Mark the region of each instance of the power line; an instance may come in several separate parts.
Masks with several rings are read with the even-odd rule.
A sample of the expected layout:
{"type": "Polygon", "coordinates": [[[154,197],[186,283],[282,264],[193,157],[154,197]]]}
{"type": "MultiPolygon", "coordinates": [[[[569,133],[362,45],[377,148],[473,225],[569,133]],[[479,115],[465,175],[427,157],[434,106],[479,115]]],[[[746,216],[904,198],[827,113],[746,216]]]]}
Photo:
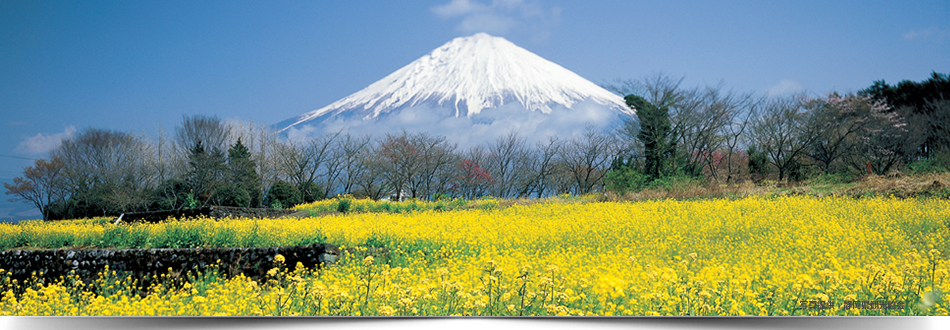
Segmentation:
{"type": "Polygon", "coordinates": [[[6,155],[0,154],[0,157],[4,157],[11,158],[27,160],[33,160],[35,161],[36,159],[24,157],[16,156],[6,155]]]}

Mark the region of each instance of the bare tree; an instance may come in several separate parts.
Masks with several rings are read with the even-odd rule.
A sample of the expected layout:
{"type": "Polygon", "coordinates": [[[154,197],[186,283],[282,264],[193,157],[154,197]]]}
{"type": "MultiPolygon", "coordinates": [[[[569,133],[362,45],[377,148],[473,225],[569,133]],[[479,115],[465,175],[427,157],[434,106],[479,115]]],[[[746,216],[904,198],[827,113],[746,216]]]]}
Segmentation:
{"type": "Polygon", "coordinates": [[[804,151],[804,154],[814,160],[819,166],[823,172],[831,172],[831,166],[837,161],[846,155],[856,152],[861,142],[860,135],[871,118],[864,101],[853,95],[841,96],[836,93],[831,93],[825,97],[808,100],[805,105],[809,110],[806,120],[805,132],[815,137],[804,151]]]}
{"type": "Polygon", "coordinates": [[[603,180],[609,168],[610,163],[616,152],[616,143],[612,136],[599,132],[596,128],[589,126],[584,134],[571,140],[562,151],[561,157],[568,169],[574,182],[574,190],[576,194],[583,194],[598,190],[603,191],[603,180]]]}
{"type": "Polygon", "coordinates": [[[384,174],[387,184],[393,191],[398,199],[404,198],[403,191],[406,188],[414,199],[417,188],[414,185],[414,181],[423,169],[424,163],[424,157],[423,146],[417,142],[419,135],[413,135],[405,131],[398,135],[387,134],[385,138],[380,142],[379,149],[379,160],[378,164],[384,174]]]}
{"type": "Polygon", "coordinates": [[[425,134],[420,134],[415,137],[416,144],[420,146],[420,150],[422,154],[422,167],[415,178],[410,180],[413,197],[431,197],[433,194],[446,192],[453,177],[458,158],[455,153],[456,145],[447,141],[446,137],[442,136],[432,136],[425,134]]]}
{"type": "Polygon", "coordinates": [[[466,151],[461,157],[458,170],[452,186],[452,191],[455,195],[470,199],[481,197],[489,193],[493,179],[491,175],[487,170],[488,155],[483,146],[474,146],[466,151]]]}
{"type": "MultiPolygon", "coordinates": [[[[574,168],[564,159],[562,155],[559,155],[554,163],[552,163],[552,170],[550,174],[547,178],[546,188],[549,193],[554,194],[577,194],[578,190],[574,175],[574,168]]],[[[561,147],[562,152],[569,146],[566,144],[561,147]]]]}
{"type": "Polygon", "coordinates": [[[811,139],[804,131],[805,123],[805,115],[800,96],[794,97],[780,97],[772,99],[764,106],[763,110],[752,122],[750,137],[769,157],[769,162],[779,170],[779,180],[784,180],[791,170],[796,170],[800,166],[799,159],[803,154],[811,139]]]}
{"type": "Polygon", "coordinates": [[[679,104],[685,100],[684,90],[680,88],[683,78],[675,79],[667,75],[661,73],[635,80],[625,80],[621,81],[617,84],[605,87],[623,96],[632,94],[642,97],[647,101],[657,107],[665,107],[674,108],[679,104]]]}
{"type": "Polygon", "coordinates": [[[339,136],[339,132],[332,134],[320,136],[308,141],[287,141],[284,147],[280,148],[280,165],[281,172],[287,176],[289,182],[298,189],[312,183],[320,182],[324,184],[324,196],[331,188],[326,186],[327,182],[332,184],[332,179],[325,169],[326,164],[333,155],[333,147],[335,139],[339,136]]]}
{"type": "Polygon", "coordinates": [[[382,198],[391,188],[387,185],[390,183],[386,170],[391,168],[389,162],[378,156],[383,152],[383,141],[372,142],[363,152],[358,154],[359,159],[358,162],[362,164],[363,168],[359,175],[353,177],[355,187],[357,196],[362,196],[377,200],[382,198]]]}
{"type": "Polygon", "coordinates": [[[323,189],[323,196],[330,196],[335,190],[335,186],[345,165],[344,161],[342,148],[340,148],[338,141],[342,131],[337,132],[329,135],[322,140],[314,140],[311,146],[316,159],[320,161],[318,165],[321,165],[320,172],[321,179],[319,182],[323,189]]]}
{"type": "Polygon", "coordinates": [[[54,155],[49,162],[43,159],[37,159],[33,166],[29,166],[25,168],[23,177],[15,177],[12,184],[4,182],[3,186],[7,189],[6,194],[16,196],[9,201],[15,201],[20,200],[34,205],[42,214],[44,220],[49,220],[49,216],[50,208],[54,202],[62,202],[69,193],[68,187],[62,183],[64,164],[59,158],[54,155]]]}
{"type": "Polygon", "coordinates": [[[184,116],[181,125],[176,127],[176,140],[180,152],[186,155],[200,142],[205,150],[209,152],[219,151],[224,152],[229,147],[230,127],[224,122],[216,117],[211,117],[200,115],[195,115],[191,116],[184,116]]]}
{"type": "Polygon", "coordinates": [[[736,110],[731,112],[728,120],[729,124],[724,126],[723,130],[726,170],[726,182],[731,183],[735,181],[737,176],[745,166],[737,166],[737,161],[742,152],[740,143],[742,143],[752,120],[756,115],[763,101],[755,99],[748,94],[743,96],[737,101],[736,110]]]}
{"type": "Polygon", "coordinates": [[[527,169],[535,169],[528,174],[528,179],[524,189],[526,195],[534,191],[539,199],[548,194],[552,186],[556,186],[553,182],[558,168],[557,164],[561,161],[560,157],[562,146],[561,142],[555,137],[551,137],[546,143],[542,142],[537,143],[534,153],[529,159],[531,162],[527,169]]]}
{"type": "Polygon", "coordinates": [[[156,172],[156,180],[160,183],[172,178],[179,177],[185,168],[181,165],[184,163],[181,157],[181,154],[174,151],[174,145],[171,144],[163,128],[159,127],[157,131],[156,141],[150,143],[150,149],[154,151],[154,157],[151,159],[156,172]]]}
{"type": "Polygon", "coordinates": [[[370,163],[364,160],[367,152],[372,146],[372,138],[368,135],[355,137],[347,134],[338,140],[339,144],[340,156],[342,163],[342,170],[339,180],[343,193],[351,193],[353,192],[360,177],[369,171],[370,163]]]}
{"type": "Polygon", "coordinates": [[[73,195],[90,208],[85,211],[96,213],[91,215],[104,215],[141,208],[147,201],[146,191],[155,183],[154,169],[151,165],[151,152],[148,145],[140,138],[127,133],[98,129],[86,129],[61,143],[60,147],[52,151],[52,156],[61,159],[64,165],[64,182],[73,189],[73,195]]]}
{"type": "Polygon", "coordinates": [[[874,100],[869,97],[849,95],[851,107],[857,113],[862,122],[857,133],[852,152],[841,155],[851,167],[861,172],[867,171],[877,174],[885,174],[917,151],[915,147],[924,143],[925,135],[909,130],[907,122],[898,112],[892,111],[885,101],[874,100]]]}
{"type": "Polygon", "coordinates": [[[487,164],[490,173],[494,183],[492,191],[492,195],[497,197],[508,198],[519,195],[518,187],[526,180],[527,171],[528,151],[526,144],[526,140],[518,135],[517,133],[512,131],[505,135],[496,139],[493,143],[489,144],[487,164]]]}
{"type": "Polygon", "coordinates": [[[458,160],[455,154],[456,145],[448,142],[444,136],[433,136],[423,133],[412,134],[404,131],[398,135],[389,134],[380,142],[378,150],[379,162],[377,163],[382,169],[389,187],[395,192],[398,198],[402,198],[405,189],[411,198],[429,197],[433,194],[448,191],[450,183],[454,175],[454,167],[458,160]]]}
{"type": "Polygon", "coordinates": [[[190,116],[184,116],[181,124],[175,128],[176,132],[175,138],[179,153],[182,157],[187,159],[187,172],[183,180],[195,197],[207,205],[212,199],[215,188],[223,183],[225,179],[226,152],[229,146],[231,131],[230,125],[215,116],[194,115],[190,116]]]}

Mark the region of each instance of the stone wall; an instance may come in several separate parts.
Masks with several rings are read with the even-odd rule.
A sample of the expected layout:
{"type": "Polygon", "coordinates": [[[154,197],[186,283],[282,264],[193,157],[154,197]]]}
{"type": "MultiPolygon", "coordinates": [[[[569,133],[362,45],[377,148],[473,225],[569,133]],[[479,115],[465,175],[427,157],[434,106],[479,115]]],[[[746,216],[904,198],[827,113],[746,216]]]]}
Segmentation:
{"type": "Polygon", "coordinates": [[[241,274],[256,280],[264,276],[268,270],[275,267],[274,258],[278,253],[286,258],[285,267],[293,270],[298,261],[308,268],[335,263],[340,255],[337,247],[324,243],[304,246],[252,248],[130,249],[70,249],[48,250],[13,250],[0,252],[0,268],[13,273],[11,278],[22,281],[34,274],[43,273],[43,279],[55,280],[74,271],[85,281],[94,280],[107,265],[123,277],[130,275],[146,284],[154,275],[168,274],[173,278],[184,276],[188,271],[201,270],[220,261],[220,272],[227,276],[235,276],[241,274]]]}
{"type": "MultiPolygon", "coordinates": [[[[121,216],[121,222],[140,222],[157,223],[172,218],[176,219],[193,218],[203,216],[218,219],[229,217],[264,218],[278,218],[292,215],[299,212],[289,209],[249,208],[218,206],[208,206],[205,207],[189,209],[126,213],[121,216]]],[[[301,214],[308,214],[304,212],[301,214]]]]}

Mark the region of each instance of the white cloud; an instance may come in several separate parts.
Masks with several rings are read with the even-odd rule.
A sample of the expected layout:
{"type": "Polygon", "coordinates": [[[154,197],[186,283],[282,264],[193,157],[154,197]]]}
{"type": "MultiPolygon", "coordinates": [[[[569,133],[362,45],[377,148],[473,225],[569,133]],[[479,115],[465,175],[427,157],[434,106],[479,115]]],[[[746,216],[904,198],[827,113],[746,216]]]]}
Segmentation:
{"type": "Polygon", "coordinates": [[[494,0],[488,5],[475,0],[453,0],[449,3],[431,8],[432,12],[441,19],[462,19],[456,27],[458,31],[468,34],[483,32],[498,35],[507,35],[515,32],[528,34],[537,39],[543,39],[550,35],[550,29],[557,25],[560,20],[561,9],[557,7],[547,9],[535,1],[511,0],[494,0]]]}
{"type": "Polygon", "coordinates": [[[431,9],[438,17],[445,19],[457,16],[467,15],[472,13],[485,11],[488,9],[485,5],[467,0],[453,0],[449,3],[444,5],[434,7],[431,9]]]}
{"type": "Polygon", "coordinates": [[[70,138],[77,130],[74,126],[70,125],[70,126],[65,127],[63,132],[47,135],[40,133],[21,142],[15,151],[30,154],[43,154],[57,147],[61,144],[62,140],[70,138]]]}
{"type": "Polygon", "coordinates": [[[504,35],[509,33],[518,23],[513,18],[492,13],[480,13],[466,16],[460,24],[459,23],[458,29],[466,33],[483,32],[494,35],[504,35]]]}
{"type": "Polygon", "coordinates": [[[921,39],[926,39],[935,38],[941,40],[947,38],[950,34],[950,27],[943,26],[943,27],[934,25],[928,28],[913,30],[906,32],[902,35],[903,39],[906,41],[921,39]]]}
{"type": "Polygon", "coordinates": [[[287,131],[288,138],[292,140],[306,139],[316,134],[333,133],[342,130],[344,134],[359,135],[368,134],[378,138],[384,137],[386,133],[397,134],[404,130],[411,132],[425,132],[432,135],[445,136],[450,142],[457,143],[460,148],[466,148],[490,142],[512,131],[516,132],[531,143],[546,141],[550,136],[556,136],[561,139],[568,139],[583,134],[588,124],[610,130],[619,123],[619,113],[591,101],[585,101],[573,105],[571,109],[555,105],[549,115],[536,111],[527,111],[519,104],[510,104],[484,110],[477,115],[470,117],[465,116],[455,117],[453,109],[422,106],[407,108],[381,115],[378,119],[364,120],[360,118],[333,116],[302,127],[294,127],[287,131]]]}
{"type": "Polygon", "coordinates": [[[783,79],[776,84],[768,88],[765,93],[768,96],[777,96],[790,94],[801,91],[804,89],[802,85],[794,80],[788,79],[783,79]]]}
{"type": "Polygon", "coordinates": [[[902,35],[904,40],[908,40],[921,39],[927,38],[939,33],[940,32],[940,28],[936,26],[930,26],[932,27],[921,29],[913,30],[906,32],[902,35]]]}

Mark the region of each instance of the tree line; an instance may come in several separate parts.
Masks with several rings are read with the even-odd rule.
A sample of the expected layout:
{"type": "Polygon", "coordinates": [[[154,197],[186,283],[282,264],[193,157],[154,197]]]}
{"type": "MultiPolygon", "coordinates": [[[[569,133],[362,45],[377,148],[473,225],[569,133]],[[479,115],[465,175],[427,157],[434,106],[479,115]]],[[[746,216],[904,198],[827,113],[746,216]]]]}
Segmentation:
{"type": "Polygon", "coordinates": [[[343,193],[366,198],[420,199],[497,197],[511,198],[612,191],[620,194],[683,179],[715,184],[767,179],[801,180],[814,175],[831,174],[839,175],[882,174],[907,168],[947,170],[950,159],[950,102],[946,94],[950,87],[947,75],[934,73],[926,82],[903,81],[893,87],[880,80],[861,92],[810,97],[804,94],[766,98],[726,91],[720,85],[685,89],[678,80],[662,75],[607,86],[622,95],[637,115],[624,119],[615,131],[590,127],[581,135],[536,141],[512,132],[487,143],[463,149],[443,136],[405,132],[373,136],[330,132],[305,140],[290,140],[262,125],[203,116],[186,116],[170,136],[161,131],[153,138],[112,130],[87,128],[64,140],[46,159],[39,159],[6,187],[8,195],[36,206],[46,219],[114,216],[126,212],[189,208],[213,205],[282,208],[343,193]]]}
{"type": "Polygon", "coordinates": [[[612,136],[591,127],[583,135],[563,140],[555,138],[539,143],[530,143],[527,138],[511,133],[485,144],[463,150],[443,136],[404,132],[375,137],[369,135],[357,136],[338,132],[328,133],[305,140],[288,140],[265,126],[242,122],[230,122],[207,116],[186,116],[170,137],[160,131],[157,138],[150,139],[129,133],[88,127],[68,138],[45,159],[39,159],[11,184],[5,184],[8,194],[37,206],[45,220],[119,215],[128,212],[190,208],[214,205],[283,208],[340,194],[369,198],[418,199],[500,197],[537,197],[563,193],[580,194],[603,190],[603,179],[616,146],[612,136]]]}
{"type": "Polygon", "coordinates": [[[627,82],[612,88],[625,96],[627,105],[637,110],[636,117],[625,120],[620,133],[625,144],[618,158],[612,163],[607,179],[607,189],[622,192],[636,190],[681,179],[700,179],[707,182],[726,183],[747,180],[757,181],[769,178],[781,181],[797,181],[821,175],[834,175],[847,178],[868,174],[882,175],[903,169],[918,172],[950,170],[950,80],[947,75],[934,72],[930,78],[922,82],[904,81],[892,86],[880,80],[864,90],[843,94],[834,92],[814,98],[803,93],[776,97],[759,97],[722,91],[721,87],[681,88],[680,81],[663,76],[627,82]]]}

